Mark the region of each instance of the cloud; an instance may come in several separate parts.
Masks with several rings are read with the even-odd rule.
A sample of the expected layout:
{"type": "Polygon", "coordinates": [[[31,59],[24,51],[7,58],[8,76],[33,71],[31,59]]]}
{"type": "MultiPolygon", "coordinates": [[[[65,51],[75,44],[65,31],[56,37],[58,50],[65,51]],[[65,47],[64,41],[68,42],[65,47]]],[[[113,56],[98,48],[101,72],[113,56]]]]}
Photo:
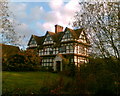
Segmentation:
{"type": "Polygon", "coordinates": [[[24,3],[8,3],[9,5],[8,4],[9,10],[11,13],[12,11],[11,16],[12,17],[13,16],[14,18],[13,13],[18,21],[18,19],[19,19],[23,20],[21,19],[26,19],[27,18],[27,14],[26,11],[27,5],[24,3]]]}
{"type": "Polygon", "coordinates": [[[49,4],[52,10],[59,10],[63,5],[63,0],[51,0],[49,4]]]}
{"type": "Polygon", "coordinates": [[[70,2],[69,2],[65,4],[64,4],[63,0],[51,0],[51,2],[49,2],[50,7],[52,10],[47,12],[43,12],[46,14],[43,14],[43,18],[42,19],[46,22],[40,25],[40,29],[42,25],[43,27],[41,28],[46,28],[43,30],[47,30],[55,32],[54,31],[54,27],[52,27],[56,24],[57,24],[61,25],[65,27],[67,27],[65,26],[69,27],[73,28],[68,24],[71,22],[72,22],[72,18],[74,17],[74,13],[78,10],[79,10],[79,5],[78,1],[80,0],[70,0],[70,2]]]}
{"type": "Polygon", "coordinates": [[[9,5],[10,9],[13,13],[15,15],[16,19],[14,19],[18,24],[22,24],[20,25],[15,27],[16,32],[18,32],[18,35],[23,36],[25,35],[25,39],[18,41],[22,43],[20,44],[27,45],[29,39],[32,34],[42,36],[40,35],[45,35],[46,31],[50,31],[54,32],[55,30],[55,29],[54,25],[58,24],[64,27],[72,27],[69,24],[71,21],[74,15],[74,12],[77,10],[79,10],[78,4],[78,0],[71,0],[65,4],[63,0],[50,0],[49,4],[48,4],[50,8],[49,10],[45,10],[43,6],[41,4],[40,6],[38,5],[35,6],[30,9],[29,9],[28,4],[31,4],[32,7],[32,3],[10,3],[9,5]],[[27,11],[29,10],[29,12],[27,11]]]}
{"type": "Polygon", "coordinates": [[[31,12],[28,18],[29,19],[33,21],[36,21],[44,17],[45,12],[42,6],[35,6],[35,7],[31,9],[31,12]]]}
{"type": "Polygon", "coordinates": [[[28,15],[26,12],[27,8],[27,4],[22,3],[18,4],[17,5],[13,4],[12,9],[13,9],[15,13],[17,18],[21,19],[24,18],[24,22],[28,24],[35,23],[36,21],[36,25],[35,26],[40,29],[41,27],[43,32],[44,30],[44,34],[47,30],[51,31],[55,31],[52,29],[54,29],[54,25],[58,24],[62,26],[67,27],[65,26],[72,27],[69,24],[71,21],[73,17],[75,12],[79,9],[78,5],[78,1],[80,0],[70,0],[70,1],[66,3],[65,4],[63,0],[51,0],[49,3],[49,5],[51,9],[50,11],[45,10],[42,6],[38,6],[38,5],[30,9],[29,8],[30,12],[28,15]],[[17,7],[16,9],[14,8],[17,7]],[[43,22],[40,21],[42,20],[43,22]]]}
{"type": "Polygon", "coordinates": [[[31,11],[31,12],[27,19],[29,20],[27,21],[33,22],[37,22],[36,24],[38,29],[42,28],[42,30],[47,30],[43,32],[45,33],[48,29],[50,31],[54,31],[54,25],[58,24],[64,26],[64,27],[69,26],[70,28],[69,24],[71,21],[73,17],[75,12],[79,9],[78,5],[78,1],[80,0],[70,0],[70,1],[66,3],[65,4],[63,0],[51,0],[49,3],[49,5],[51,9],[52,10],[48,11],[42,8],[44,7],[40,6],[37,6],[32,8],[31,11]],[[45,22],[43,22],[41,24],[41,20],[45,22]],[[39,25],[38,23],[39,21],[39,25]],[[51,28],[52,26],[53,28],[51,28]]]}
{"type": "Polygon", "coordinates": [[[41,32],[41,34],[41,35],[45,35],[44,34],[47,30],[48,31],[49,30],[54,31],[54,25],[53,24],[48,22],[49,23],[45,23],[43,24],[39,22],[37,22],[36,25],[41,32]],[[44,32],[43,34],[42,32],[44,32]]]}

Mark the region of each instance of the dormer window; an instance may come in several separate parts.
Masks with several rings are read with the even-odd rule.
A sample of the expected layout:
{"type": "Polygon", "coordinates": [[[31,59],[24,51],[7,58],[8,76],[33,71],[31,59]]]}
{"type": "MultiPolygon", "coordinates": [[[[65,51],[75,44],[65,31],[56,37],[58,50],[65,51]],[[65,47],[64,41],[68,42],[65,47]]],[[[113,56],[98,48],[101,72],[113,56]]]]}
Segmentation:
{"type": "Polygon", "coordinates": [[[32,46],[32,44],[36,44],[36,41],[34,39],[33,37],[30,43],[32,46]]]}
{"type": "Polygon", "coordinates": [[[43,44],[49,44],[53,43],[52,36],[51,38],[50,34],[47,34],[45,40],[43,44]]]}
{"type": "Polygon", "coordinates": [[[66,41],[73,40],[71,33],[68,31],[66,31],[62,39],[62,41],[66,41]]]}
{"type": "Polygon", "coordinates": [[[82,41],[80,42],[86,43],[87,42],[86,39],[85,34],[82,32],[78,40],[78,41],[82,41]]]}
{"type": "Polygon", "coordinates": [[[32,37],[29,44],[29,47],[36,47],[37,45],[37,44],[34,38],[32,37]]]}
{"type": "Polygon", "coordinates": [[[49,41],[50,40],[50,36],[49,35],[46,39],[46,41],[49,41]]]}

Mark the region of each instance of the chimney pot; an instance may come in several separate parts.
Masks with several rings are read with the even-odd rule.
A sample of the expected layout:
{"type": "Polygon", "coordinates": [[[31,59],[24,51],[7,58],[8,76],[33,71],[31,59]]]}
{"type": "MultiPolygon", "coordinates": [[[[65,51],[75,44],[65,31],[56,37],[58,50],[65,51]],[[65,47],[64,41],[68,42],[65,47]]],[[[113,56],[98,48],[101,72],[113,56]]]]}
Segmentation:
{"type": "Polygon", "coordinates": [[[59,25],[55,25],[55,33],[58,33],[63,31],[63,27],[59,25]]]}

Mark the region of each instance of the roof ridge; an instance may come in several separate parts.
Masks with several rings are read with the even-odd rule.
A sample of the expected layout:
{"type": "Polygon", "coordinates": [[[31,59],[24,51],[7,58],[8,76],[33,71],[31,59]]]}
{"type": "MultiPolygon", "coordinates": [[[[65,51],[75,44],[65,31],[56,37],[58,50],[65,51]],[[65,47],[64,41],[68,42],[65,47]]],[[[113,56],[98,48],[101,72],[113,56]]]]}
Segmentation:
{"type": "Polygon", "coordinates": [[[54,33],[55,34],[54,32],[48,31],[46,32],[50,33],[54,33]]]}
{"type": "Polygon", "coordinates": [[[32,36],[37,37],[40,38],[45,36],[41,36],[34,35],[32,36]]]}

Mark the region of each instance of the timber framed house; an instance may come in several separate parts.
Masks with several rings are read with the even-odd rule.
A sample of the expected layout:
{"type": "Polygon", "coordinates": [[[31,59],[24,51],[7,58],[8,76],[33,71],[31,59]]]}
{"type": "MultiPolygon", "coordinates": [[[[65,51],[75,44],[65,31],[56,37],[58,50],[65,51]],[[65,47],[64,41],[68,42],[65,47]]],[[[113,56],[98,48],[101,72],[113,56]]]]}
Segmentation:
{"type": "Polygon", "coordinates": [[[55,71],[60,71],[64,70],[64,66],[63,61],[66,60],[70,63],[68,64],[74,64],[78,67],[80,67],[80,65],[88,62],[88,50],[90,46],[90,43],[88,39],[84,29],[83,28],[77,29],[74,30],[66,27],[64,31],[63,32],[63,27],[59,25],[55,25],[55,32],[53,32],[47,31],[45,35],[46,36],[38,36],[32,35],[29,41],[28,45],[28,49],[38,49],[38,54],[39,52],[40,57],[42,57],[41,65],[47,68],[50,67],[55,71]]]}

